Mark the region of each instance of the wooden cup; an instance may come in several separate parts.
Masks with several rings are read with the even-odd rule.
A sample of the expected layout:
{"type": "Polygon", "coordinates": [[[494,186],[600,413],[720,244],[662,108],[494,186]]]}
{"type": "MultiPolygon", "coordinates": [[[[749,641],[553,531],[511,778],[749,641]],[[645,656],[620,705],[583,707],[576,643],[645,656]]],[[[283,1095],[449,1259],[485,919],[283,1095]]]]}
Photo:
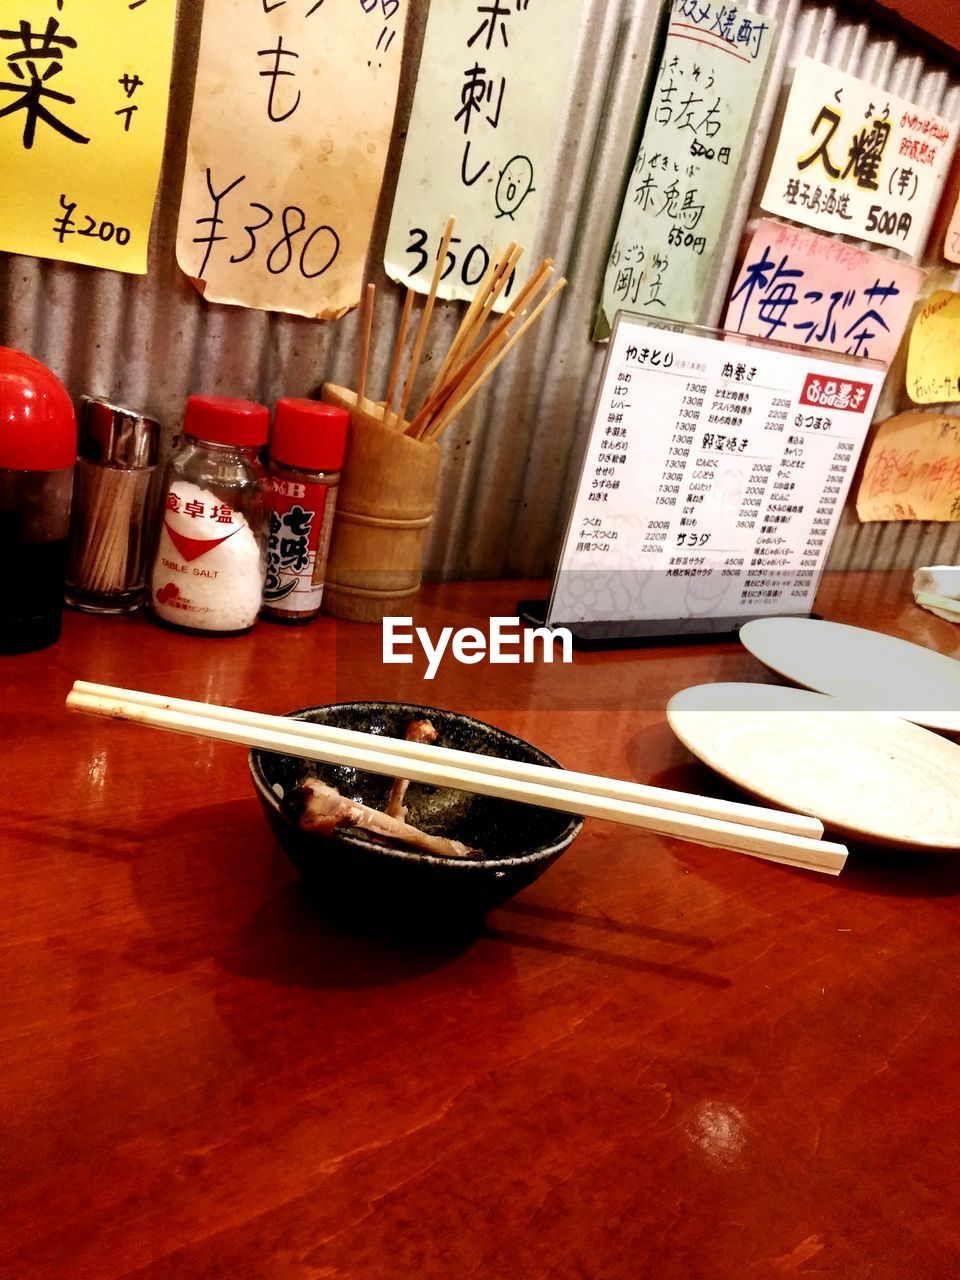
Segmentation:
{"type": "Polygon", "coordinates": [[[403,434],[402,425],[386,426],[382,420],[383,405],[365,399],[358,408],[356,391],[326,383],[321,392],[322,399],[350,410],[350,427],[337,500],[323,598],[323,612],[338,618],[363,622],[380,622],[385,615],[403,613],[419,590],[424,546],[433,511],[441,454],[438,443],[415,440],[403,434]]]}

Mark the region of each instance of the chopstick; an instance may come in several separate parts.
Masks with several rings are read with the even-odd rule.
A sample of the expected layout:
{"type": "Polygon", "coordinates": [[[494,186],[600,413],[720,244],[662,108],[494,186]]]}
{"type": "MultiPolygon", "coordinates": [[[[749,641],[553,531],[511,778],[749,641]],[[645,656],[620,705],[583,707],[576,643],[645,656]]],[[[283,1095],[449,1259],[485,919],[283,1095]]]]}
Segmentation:
{"type": "MultiPolygon", "coordinates": [[[[437,748],[356,733],[366,745],[356,746],[322,726],[219,707],[77,682],[66,700],[70,709],[324,762],[344,765],[388,776],[402,775],[416,782],[447,786],[572,813],[612,820],[669,836],[733,850],[775,862],[838,874],[847,856],[845,847],[780,830],[761,828],[719,818],[569,788],[567,771],[545,768],[542,773],[553,778],[530,777],[523,768],[517,777],[517,763],[459,752],[451,754],[498,768],[496,773],[430,758],[437,748]],[[323,730],[323,737],[301,732],[306,728],[323,730]]],[[[781,815],[789,821],[798,815],[781,815]]]]}
{"type": "Polygon", "coordinates": [[[622,800],[784,832],[819,840],[823,833],[823,823],[815,817],[575,771],[503,759],[462,750],[372,734],[236,708],[77,680],[73,692],[110,699],[288,733],[294,726],[298,736],[350,747],[375,749],[382,754],[395,756],[398,770],[410,759],[464,767],[473,771],[513,777],[622,800]]]}
{"type": "Polygon", "coordinates": [[[960,616],[960,600],[924,591],[917,591],[914,598],[918,604],[934,608],[960,616]]]}

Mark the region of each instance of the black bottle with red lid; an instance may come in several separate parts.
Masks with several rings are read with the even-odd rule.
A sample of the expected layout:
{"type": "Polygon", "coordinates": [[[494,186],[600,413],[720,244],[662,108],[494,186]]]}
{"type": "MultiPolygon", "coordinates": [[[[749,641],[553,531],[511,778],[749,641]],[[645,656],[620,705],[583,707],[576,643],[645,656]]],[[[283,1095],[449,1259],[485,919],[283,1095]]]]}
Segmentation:
{"type": "Polygon", "coordinates": [[[70,396],[55,375],[40,362],[19,351],[0,347],[0,653],[13,654],[38,649],[54,643],[60,637],[64,583],[77,438],[76,418],[70,396]]]}

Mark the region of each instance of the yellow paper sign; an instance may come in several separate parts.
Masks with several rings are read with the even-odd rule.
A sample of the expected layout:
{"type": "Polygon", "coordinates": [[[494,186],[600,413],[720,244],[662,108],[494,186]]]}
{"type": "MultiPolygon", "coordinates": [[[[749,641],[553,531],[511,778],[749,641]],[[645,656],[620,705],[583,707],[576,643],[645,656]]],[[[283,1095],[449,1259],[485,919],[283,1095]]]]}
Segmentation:
{"type": "Polygon", "coordinates": [[[909,341],[906,376],[908,394],[915,403],[924,404],[960,401],[960,294],[941,290],[931,295],[914,322],[909,341]]]}
{"type": "Polygon", "coordinates": [[[177,262],[208,300],[322,318],[338,317],[359,302],[366,256],[391,136],[404,34],[406,0],[206,0],[177,239],[177,262]]]}
{"type": "Polygon", "coordinates": [[[914,411],[898,415],[881,423],[869,448],[856,502],[858,518],[863,522],[909,520],[954,521],[960,519],[960,418],[914,411]]]}
{"type": "Polygon", "coordinates": [[[960,197],[954,206],[952,215],[944,237],[944,257],[949,261],[956,264],[960,264],[960,197]]]}
{"type": "Polygon", "coordinates": [[[146,272],[148,239],[160,168],[167,111],[176,1],[169,0],[0,0],[0,249],[140,274],[146,272]]]}

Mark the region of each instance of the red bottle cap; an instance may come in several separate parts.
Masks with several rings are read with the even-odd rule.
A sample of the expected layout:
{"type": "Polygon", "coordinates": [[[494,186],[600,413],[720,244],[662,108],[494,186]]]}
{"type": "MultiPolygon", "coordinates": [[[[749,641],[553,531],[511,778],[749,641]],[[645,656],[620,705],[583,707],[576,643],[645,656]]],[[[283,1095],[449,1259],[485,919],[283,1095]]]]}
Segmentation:
{"type": "Polygon", "coordinates": [[[323,402],[304,399],[287,398],[277,401],[270,443],[270,455],[273,460],[288,466],[310,471],[338,471],[343,463],[350,413],[344,408],[323,402]]]}
{"type": "Polygon", "coordinates": [[[184,433],[194,438],[219,444],[246,447],[263,445],[267,441],[269,429],[269,413],[265,406],[237,398],[208,395],[192,395],[187,400],[183,429],[184,433]]]}
{"type": "Polygon", "coordinates": [[[77,457],[77,426],[72,402],[61,382],[46,366],[24,353],[0,346],[0,469],[50,471],[72,466],[77,457]]]}

